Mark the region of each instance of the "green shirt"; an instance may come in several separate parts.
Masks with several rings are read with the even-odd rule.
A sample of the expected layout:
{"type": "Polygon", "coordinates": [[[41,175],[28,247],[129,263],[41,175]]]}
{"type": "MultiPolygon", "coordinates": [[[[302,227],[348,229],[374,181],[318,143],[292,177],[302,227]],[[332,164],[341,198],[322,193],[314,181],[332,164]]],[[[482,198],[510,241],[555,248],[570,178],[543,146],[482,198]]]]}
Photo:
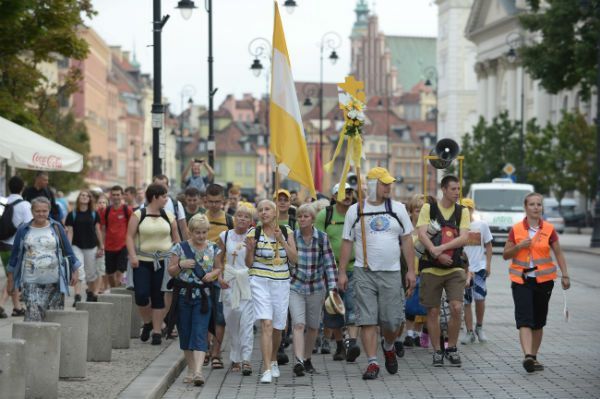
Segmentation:
{"type": "Polygon", "coordinates": [[[187,223],[189,223],[190,218],[197,214],[204,214],[206,213],[206,209],[201,207],[198,207],[197,211],[194,213],[192,213],[188,212],[187,208],[184,207],[185,218],[187,223]]]}
{"type": "MultiPolygon", "coordinates": [[[[345,218],[345,215],[338,212],[335,205],[333,205],[333,212],[330,224],[329,224],[325,230],[326,209],[322,209],[318,214],[315,221],[315,227],[319,230],[324,231],[328,236],[337,264],[339,265],[340,259],[340,251],[343,240],[342,237],[345,218]]],[[[352,272],[354,268],[354,249],[352,245],[351,257],[347,267],[347,271],[352,272]]]]}

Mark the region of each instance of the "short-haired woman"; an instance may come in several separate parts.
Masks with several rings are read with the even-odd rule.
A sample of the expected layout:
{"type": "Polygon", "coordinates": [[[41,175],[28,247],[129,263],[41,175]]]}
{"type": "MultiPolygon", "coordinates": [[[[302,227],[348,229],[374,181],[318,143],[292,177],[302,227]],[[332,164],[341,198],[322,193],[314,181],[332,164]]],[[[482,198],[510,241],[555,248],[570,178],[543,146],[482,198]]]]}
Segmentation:
{"type": "Polygon", "coordinates": [[[24,300],[26,307],[24,321],[43,321],[47,309],[64,309],[64,296],[69,294],[68,286],[76,283],[78,279],[78,270],[81,264],[74,254],[66,234],[61,224],[49,218],[51,203],[46,197],[39,197],[32,200],[31,205],[33,220],[19,227],[16,234],[8,266],[9,280],[8,292],[12,292],[13,286],[22,290],[24,300]]]}

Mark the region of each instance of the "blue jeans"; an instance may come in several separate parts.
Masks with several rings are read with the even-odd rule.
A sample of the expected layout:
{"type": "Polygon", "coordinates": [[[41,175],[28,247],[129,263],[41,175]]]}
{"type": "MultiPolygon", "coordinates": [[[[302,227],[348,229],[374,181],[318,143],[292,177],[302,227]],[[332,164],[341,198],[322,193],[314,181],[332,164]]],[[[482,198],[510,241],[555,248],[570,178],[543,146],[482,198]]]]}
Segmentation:
{"type": "Polygon", "coordinates": [[[207,352],[208,348],[208,327],[212,309],[212,305],[210,299],[208,302],[208,310],[205,314],[201,313],[201,298],[192,299],[189,303],[183,295],[179,297],[177,320],[177,330],[179,335],[180,349],[185,350],[207,352]]]}

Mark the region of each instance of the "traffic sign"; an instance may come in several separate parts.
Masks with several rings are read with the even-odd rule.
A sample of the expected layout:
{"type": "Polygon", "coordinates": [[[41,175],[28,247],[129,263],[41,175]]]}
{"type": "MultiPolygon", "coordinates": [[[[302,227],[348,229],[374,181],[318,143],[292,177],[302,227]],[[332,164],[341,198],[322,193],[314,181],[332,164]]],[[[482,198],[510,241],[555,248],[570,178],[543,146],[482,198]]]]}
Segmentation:
{"type": "Polygon", "coordinates": [[[513,164],[509,163],[508,163],[503,167],[502,171],[507,175],[510,176],[514,174],[516,170],[516,169],[513,164]]]}

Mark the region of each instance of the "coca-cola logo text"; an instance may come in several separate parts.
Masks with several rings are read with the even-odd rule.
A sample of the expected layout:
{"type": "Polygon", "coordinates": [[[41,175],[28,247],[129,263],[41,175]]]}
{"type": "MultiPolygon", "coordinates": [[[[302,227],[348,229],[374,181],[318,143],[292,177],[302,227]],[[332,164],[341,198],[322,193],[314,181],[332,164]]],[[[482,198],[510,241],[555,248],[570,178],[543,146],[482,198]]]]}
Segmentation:
{"type": "Polygon", "coordinates": [[[57,169],[62,169],[63,165],[62,164],[62,158],[57,156],[51,155],[46,156],[42,155],[37,152],[35,152],[32,157],[32,164],[37,167],[57,169]]]}

